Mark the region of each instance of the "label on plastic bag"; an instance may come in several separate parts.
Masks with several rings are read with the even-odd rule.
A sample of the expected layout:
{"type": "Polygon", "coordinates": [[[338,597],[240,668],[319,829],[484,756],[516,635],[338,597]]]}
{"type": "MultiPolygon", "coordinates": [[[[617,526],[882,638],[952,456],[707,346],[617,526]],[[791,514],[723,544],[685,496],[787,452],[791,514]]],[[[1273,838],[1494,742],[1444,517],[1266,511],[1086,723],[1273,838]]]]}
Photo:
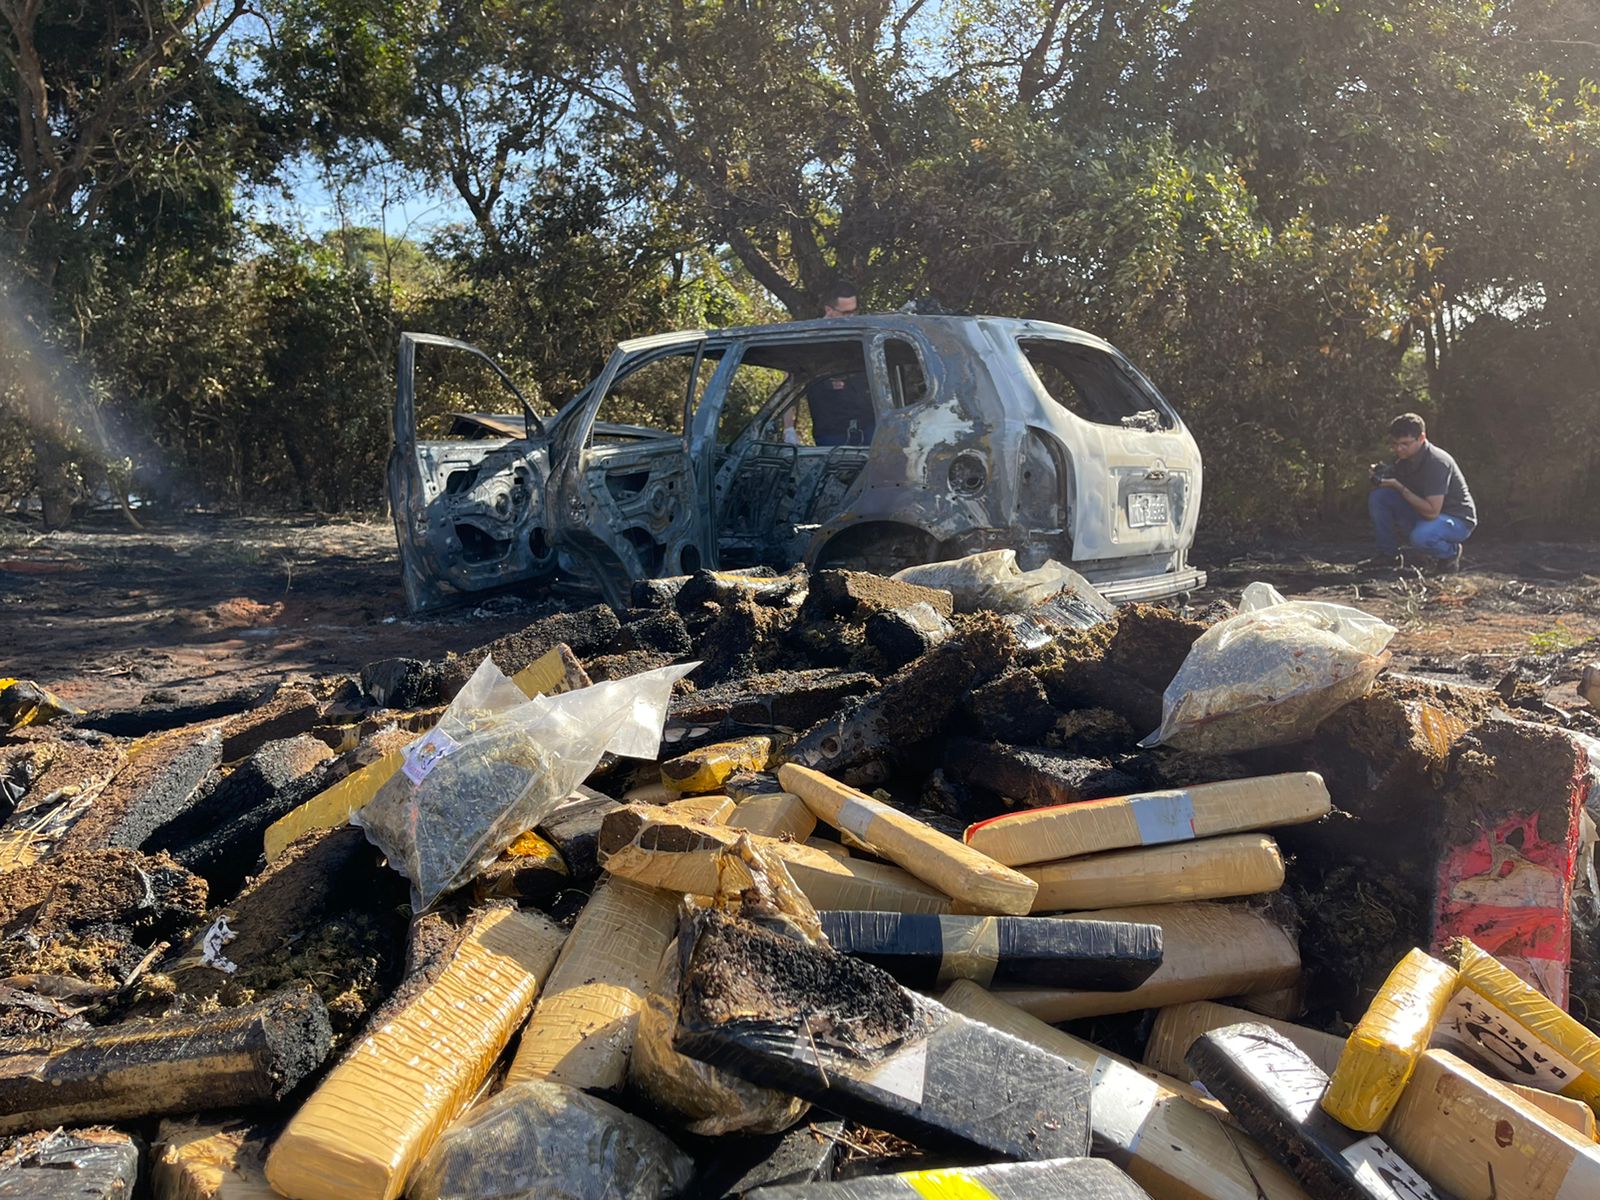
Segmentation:
{"type": "Polygon", "coordinates": [[[527,697],[486,657],[440,721],[461,737],[433,730],[404,749],[399,770],[354,818],[395,869],[410,879],[412,910],[423,913],[442,895],[467,883],[520,834],[536,826],[590,773],[605,752],[656,758],[673,683],[693,665],[673,666],[552,696],[527,697]],[[446,772],[434,769],[452,755],[457,764],[446,772]]]}
{"type": "Polygon", "coordinates": [[[1579,1067],[1513,1017],[1472,989],[1462,988],[1452,997],[1434,1031],[1433,1044],[1457,1053],[1470,1062],[1506,1080],[1560,1093],[1584,1073],[1579,1067]]]}
{"type": "Polygon", "coordinates": [[[1127,809],[1135,819],[1140,845],[1149,846],[1196,839],[1194,826],[1195,812],[1192,796],[1187,792],[1179,791],[1135,796],[1127,800],[1127,809]]]}
{"type": "Polygon", "coordinates": [[[1357,1179],[1368,1195],[1396,1200],[1437,1200],[1437,1193],[1398,1153],[1379,1136],[1372,1134],[1343,1150],[1341,1157],[1355,1169],[1357,1179]]]}
{"type": "Polygon", "coordinates": [[[415,784],[421,784],[440,761],[459,748],[459,743],[441,730],[436,730],[406,747],[401,770],[415,784]]]}

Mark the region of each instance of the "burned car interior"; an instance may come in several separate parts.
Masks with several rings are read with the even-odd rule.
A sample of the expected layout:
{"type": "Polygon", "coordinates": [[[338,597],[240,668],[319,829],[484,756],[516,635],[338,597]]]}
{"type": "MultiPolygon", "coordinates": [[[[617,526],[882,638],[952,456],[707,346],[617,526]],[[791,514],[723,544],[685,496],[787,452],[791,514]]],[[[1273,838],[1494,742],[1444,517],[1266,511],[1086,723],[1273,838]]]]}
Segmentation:
{"type": "Polygon", "coordinates": [[[1153,386],[1105,342],[1065,327],[1006,319],[891,315],[660,335],[621,344],[598,376],[555,413],[534,413],[510,378],[476,348],[436,335],[402,334],[389,484],[409,599],[415,609],[521,581],[588,580],[612,603],[623,603],[633,579],[690,573],[703,567],[852,565],[882,570],[1010,545],[1024,561],[1058,557],[1127,595],[1174,594],[1198,585],[1185,560],[1198,500],[1199,462],[1193,439],[1153,386]]]}
{"type": "Polygon", "coordinates": [[[1151,429],[1172,428],[1173,416],[1150,406],[1149,398],[1113,358],[1086,347],[1060,341],[1022,338],[1017,341],[1020,349],[1048,396],[1078,417],[1099,424],[1151,429]]]}
{"type": "Polygon", "coordinates": [[[720,560],[725,566],[784,565],[803,557],[805,532],[839,510],[852,484],[867,464],[877,414],[870,388],[864,344],[859,338],[816,343],[784,343],[749,346],[734,371],[717,430],[713,488],[720,560]]]}

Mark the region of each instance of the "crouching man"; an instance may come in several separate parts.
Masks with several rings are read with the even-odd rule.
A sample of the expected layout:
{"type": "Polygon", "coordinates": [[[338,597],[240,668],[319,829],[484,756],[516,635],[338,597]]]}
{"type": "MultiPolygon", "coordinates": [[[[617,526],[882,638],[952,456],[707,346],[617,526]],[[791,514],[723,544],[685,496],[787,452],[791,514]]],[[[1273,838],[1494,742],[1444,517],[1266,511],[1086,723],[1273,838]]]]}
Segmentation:
{"type": "Polygon", "coordinates": [[[1388,428],[1395,462],[1374,467],[1369,506],[1380,556],[1398,556],[1404,544],[1420,553],[1429,564],[1444,570],[1458,570],[1462,543],[1470,537],[1477,522],[1475,505],[1462,472],[1453,457],[1427,439],[1424,419],[1413,412],[1396,417],[1388,428]]]}

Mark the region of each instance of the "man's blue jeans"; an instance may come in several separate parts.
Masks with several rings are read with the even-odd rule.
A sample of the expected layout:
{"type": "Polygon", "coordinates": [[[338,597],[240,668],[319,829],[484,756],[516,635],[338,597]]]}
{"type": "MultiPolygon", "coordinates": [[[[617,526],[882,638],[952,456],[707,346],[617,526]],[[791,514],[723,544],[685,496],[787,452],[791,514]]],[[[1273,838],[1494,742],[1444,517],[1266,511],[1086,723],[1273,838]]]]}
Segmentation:
{"type": "Polygon", "coordinates": [[[1396,489],[1374,488],[1369,496],[1369,511],[1373,524],[1379,553],[1386,556],[1399,554],[1400,539],[1405,538],[1409,545],[1441,559],[1454,558],[1459,545],[1470,537],[1474,528],[1458,517],[1444,514],[1430,520],[1422,520],[1396,489]]]}

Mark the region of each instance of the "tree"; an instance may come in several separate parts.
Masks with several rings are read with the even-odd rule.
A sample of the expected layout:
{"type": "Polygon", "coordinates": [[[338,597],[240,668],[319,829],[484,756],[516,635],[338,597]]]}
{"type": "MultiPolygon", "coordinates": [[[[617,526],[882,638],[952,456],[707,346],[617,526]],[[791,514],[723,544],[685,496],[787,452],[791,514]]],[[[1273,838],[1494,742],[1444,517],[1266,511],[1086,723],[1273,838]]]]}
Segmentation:
{"type": "MultiPolygon", "coordinates": [[[[1332,512],[1355,497],[1383,414],[1399,405],[1439,416],[1465,463],[1499,461],[1494,424],[1514,391],[1527,428],[1577,429],[1592,398],[1593,359],[1578,330],[1600,321],[1600,240],[1590,236],[1600,184],[1600,13],[1590,0],[1145,0],[647,0],[603,7],[488,0],[276,0],[247,19],[242,0],[120,0],[98,11],[53,0],[0,0],[1,82],[16,102],[0,110],[0,216],[8,233],[14,354],[0,360],[1,421],[47,423],[76,395],[83,433],[42,438],[16,465],[66,477],[90,460],[63,443],[100,439],[107,459],[142,428],[171,462],[239,503],[349,504],[367,493],[382,452],[388,350],[402,321],[478,340],[551,408],[589,377],[616,339],[667,327],[817,314],[816,296],[840,273],[860,284],[868,308],[929,296],[951,307],[1047,317],[1105,333],[1139,360],[1190,417],[1208,457],[1208,510],[1258,527],[1332,512]],[[336,186],[372,170],[449,198],[458,219],[417,245],[345,222],[328,236],[244,228],[233,199],[304,145],[336,186]],[[315,413],[337,414],[343,474],[320,464],[315,413]]],[[[1534,497],[1507,490],[1503,502],[1576,513],[1596,464],[1583,438],[1562,437],[1534,497]]]]}
{"type": "MultiPolygon", "coordinates": [[[[0,156],[0,184],[4,189],[10,227],[19,249],[25,252],[42,224],[54,226],[55,240],[101,214],[111,190],[132,181],[184,147],[172,143],[186,134],[183,107],[211,83],[209,59],[224,37],[249,10],[247,0],[188,0],[180,5],[151,0],[72,7],[41,0],[0,0],[0,21],[4,21],[8,92],[16,99],[4,145],[14,149],[0,156]]],[[[40,280],[48,287],[53,265],[39,260],[40,280]]]]}
{"type": "Polygon", "coordinates": [[[173,246],[224,245],[234,187],[243,178],[261,178],[284,150],[231,70],[227,39],[249,11],[247,0],[125,0],[99,5],[74,5],[52,0],[0,0],[0,90],[14,101],[0,113],[0,223],[7,233],[3,258],[14,283],[9,299],[12,319],[27,330],[30,366],[9,379],[4,403],[27,418],[35,433],[34,461],[49,523],[63,522],[85,463],[115,457],[96,407],[103,396],[88,363],[72,363],[90,345],[97,317],[89,298],[118,288],[107,280],[136,273],[145,261],[173,246]]]}

